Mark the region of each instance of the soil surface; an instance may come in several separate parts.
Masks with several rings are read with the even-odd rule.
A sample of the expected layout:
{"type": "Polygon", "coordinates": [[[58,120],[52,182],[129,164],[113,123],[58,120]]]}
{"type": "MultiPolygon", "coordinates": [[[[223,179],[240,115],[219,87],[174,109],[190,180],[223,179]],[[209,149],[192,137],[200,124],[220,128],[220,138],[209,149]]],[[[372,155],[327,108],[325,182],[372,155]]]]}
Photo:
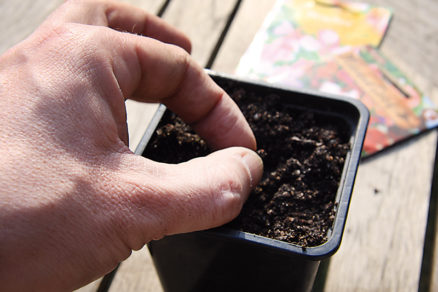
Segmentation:
{"type": "MultiPolygon", "coordinates": [[[[304,247],[316,246],[325,242],[335,217],[336,208],[335,199],[346,155],[350,148],[348,141],[348,127],[341,119],[302,109],[283,105],[277,96],[259,96],[250,90],[233,87],[233,83],[220,84],[233,98],[239,106],[247,119],[257,139],[258,151],[264,162],[264,175],[260,183],[254,190],[245,204],[241,213],[229,226],[247,232],[292,243],[304,247]]],[[[183,162],[195,157],[204,156],[210,152],[206,143],[186,124],[172,113],[167,111],[143,155],[154,160],[169,163],[183,162]]]]}

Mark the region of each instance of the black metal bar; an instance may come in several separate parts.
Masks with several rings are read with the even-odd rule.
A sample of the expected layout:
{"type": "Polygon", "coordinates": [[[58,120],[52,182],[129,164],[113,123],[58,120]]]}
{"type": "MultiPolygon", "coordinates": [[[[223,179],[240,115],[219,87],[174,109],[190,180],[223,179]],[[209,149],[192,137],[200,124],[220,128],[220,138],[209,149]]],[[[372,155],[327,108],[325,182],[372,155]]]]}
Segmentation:
{"type": "Polygon", "coordinates": [[[107,274],[103,277],[96,292],[105,292],[109,291],[109,289],[113,280],[120,265],[118,265],[114,270],[107,274]]]}
{"type": "Polygon", "coordinates": [[[167,8],[170,3],[170,0],[166,0],[162,5],[158,11],[156,15],[159,17],[162,17],[167,8]]]}
{"type": "Polygon", "coordinates": [[[438,148],[437,146],[435,157],[434,169],[432,178],[431,187],[428,216],[425,235],[422,261],[420,277],[418,291],[421,292],[431,291],[431,283],[433,275],[432,276],[434,265],[434,258],[436,255],[435,250],[435,243],[437,239],[436,234],[437,224],[437,219],[438,189],[438,148]]]}

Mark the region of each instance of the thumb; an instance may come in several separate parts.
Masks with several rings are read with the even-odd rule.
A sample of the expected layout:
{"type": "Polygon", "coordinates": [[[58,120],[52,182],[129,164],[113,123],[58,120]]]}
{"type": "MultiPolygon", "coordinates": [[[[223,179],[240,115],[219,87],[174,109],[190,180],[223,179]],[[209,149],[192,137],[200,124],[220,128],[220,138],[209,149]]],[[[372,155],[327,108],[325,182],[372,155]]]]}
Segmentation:
{"type": "Polygon", "coordinates": [[[259,156],[251,150],[241,147],[234,147],[221,150],[202,158],[197,158],[184,163],[174,165],[159,163],[137,156],[130,155],[130,160],[135,158],[136,162],[130,164],[130,170],[123,179],[125,192],[120,200],[124,206],[118,209],[125,213],[118,218],[125,218],[128,222],[120,226],[128,226],[132,229],[124,229],[124,239],[132,249],[141,248],[146,242],[168,235],[206,229],[222,225],[230,221],[238,215],[251,190],[261,179],[263,168],[263,163],[259,156]]]}

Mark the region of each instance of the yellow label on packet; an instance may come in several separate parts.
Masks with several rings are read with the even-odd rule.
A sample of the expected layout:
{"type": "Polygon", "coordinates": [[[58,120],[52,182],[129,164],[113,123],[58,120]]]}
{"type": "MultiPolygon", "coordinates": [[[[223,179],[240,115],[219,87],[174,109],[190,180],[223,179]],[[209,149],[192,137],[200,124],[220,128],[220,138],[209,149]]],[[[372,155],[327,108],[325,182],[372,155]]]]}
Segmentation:
{"type": "Polygon", "coordinates": [[[294,13],[294,19],[297,24],[304,33],[312,35],[317,35],[324,31],[331,31],[337,34],[339,41],[339,45],[348,45],[352,46],[369,45],[378,46],[386,29],[388,16],[390,18],[390,11],[384,8],[372,6],[364,3],[328,0],[295,0],[286,3],[294,13]]]}

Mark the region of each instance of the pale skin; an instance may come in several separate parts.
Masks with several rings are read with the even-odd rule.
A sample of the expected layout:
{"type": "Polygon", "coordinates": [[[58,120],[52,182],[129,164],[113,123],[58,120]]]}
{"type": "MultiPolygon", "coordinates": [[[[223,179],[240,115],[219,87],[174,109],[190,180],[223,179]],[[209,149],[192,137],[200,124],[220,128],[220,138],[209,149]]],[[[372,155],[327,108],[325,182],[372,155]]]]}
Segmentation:
{"type": "Polygon", "coordinates": [[[150,241],[167,235],[204,229],[222,225],[237,216],[252,187],[259,181],[263,168],[261,160],[253,151],[256,147],[255,138],[241,113],[226,93],[214,83],[190,57],[191,44],[186,36],[161,20],[139,9],[121,3],[89,1],[68,1],[57,10],[28,38],[0,56],[0,285],[4,291],[59,291],[76,289],[109,272],[119,263],[150,241]],[[128,98],[143,102],[162,102],[188,122],[217,151],[208,156],[177,165],[162,164],[135,155],[129,150],[124,100],[128,98]]]}

